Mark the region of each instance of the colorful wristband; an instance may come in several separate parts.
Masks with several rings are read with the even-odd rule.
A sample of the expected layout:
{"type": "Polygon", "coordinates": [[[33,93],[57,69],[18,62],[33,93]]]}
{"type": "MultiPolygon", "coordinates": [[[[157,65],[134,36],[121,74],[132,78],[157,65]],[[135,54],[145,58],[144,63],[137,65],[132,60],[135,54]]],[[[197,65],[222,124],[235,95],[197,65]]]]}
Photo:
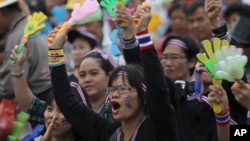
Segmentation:
{"type": "Polygon", "coordinates": [[[49,50],[48,52],[48,55],[49,65],[53,67],[59,66],[64,64],[65,59],[64,58],[64,54],[63,49],[57,49],[53,50],[49,50]]]}
{"type": "Polygon", "coordinates": [[[224,126],[230,124],[231,119],[230,115],[230,111],[228,107],[227,110],[225,112],[218,114],[215,115],[217,125],[222,126],[224,126]]]}
{"type": "Polygon", "coordinates": [[[124,49],[129,49],[130,48],[137,47],[138,46],[138,42],[136,38],[134,38],[130,40],[122,40],[122,45],[124,49]]]}
{"type": "Polygon", "coordinates": [[[141,52],[142,51],[147,50],[153,48],[154,46],[149,33],[147,29],[146,30],[136,33],[136,36],[138,40],[141,52]]]}

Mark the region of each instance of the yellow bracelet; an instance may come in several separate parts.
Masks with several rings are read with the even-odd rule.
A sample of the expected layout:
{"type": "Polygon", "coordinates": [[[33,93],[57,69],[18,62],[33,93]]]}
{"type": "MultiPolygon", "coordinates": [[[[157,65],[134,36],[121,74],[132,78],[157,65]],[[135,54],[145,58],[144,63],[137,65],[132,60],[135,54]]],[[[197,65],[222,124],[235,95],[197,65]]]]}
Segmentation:
{"type": "Polygon", "coordinates": [[[64,55],[64,53],[63,49],[52,49],[48,50],[48,55],[51,56],[60,55],[64,55]]]}
{"type": "Polygon", "coordinates": [[[50,50],[48,51],[48,55],[49,65],[53,67],[55,66],[59,66],[63,64],[64,64],[65,59],[64,58],[64,54],[63,49],[58,49],[54,50],[50,50]]]}

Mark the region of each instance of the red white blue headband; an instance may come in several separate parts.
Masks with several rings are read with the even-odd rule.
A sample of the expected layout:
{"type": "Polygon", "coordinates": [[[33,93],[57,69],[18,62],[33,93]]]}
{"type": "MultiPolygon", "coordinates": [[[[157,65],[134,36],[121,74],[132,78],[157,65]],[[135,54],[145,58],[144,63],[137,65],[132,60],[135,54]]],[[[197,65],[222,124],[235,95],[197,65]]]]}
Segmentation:
{"type": "MultiPolygon", "coordinates": [[[[125,71],[120,71],[116,74],[119,75],[128,76],[128,73],[125,71]]],[[[147,92],[147,88],[145,84],[143,83],[141,83],[141,87],[144,92],[146,93],[147,92]]]]}
{"type": "Polygon", "coordinates": [[[185,49],[188,49],[187,44],[184,42],[178,39],[170,39],[170,42],[169,40],[168,44],[172,44],[177,45],[185,49]]]}

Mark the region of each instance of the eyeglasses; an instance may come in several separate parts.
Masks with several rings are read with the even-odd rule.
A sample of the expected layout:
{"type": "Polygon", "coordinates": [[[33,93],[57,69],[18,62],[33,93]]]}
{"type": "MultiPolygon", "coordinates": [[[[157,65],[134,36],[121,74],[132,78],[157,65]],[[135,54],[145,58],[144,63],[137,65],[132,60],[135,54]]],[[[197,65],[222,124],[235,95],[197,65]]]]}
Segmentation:
{"type": "Polygon", "coordinates": [[[124,85],[120,85],[122,86],[114,87],[109,87],[106,89],[106,93],[110,95],[111,94],[113,94],[116,90],[118,93],[119,94],[124,94],[129,92],[136,91],[132,88],[128,87],[124,85]]]}
{"type": "Polygon", "coordinates": [[[186,59],[186,56],[177,55],[176,53],[176,55],[166,56],[162,55],[164,56],[160,57],[161,62],[162,61],[166,61],[169,60],[175,62],[173,61],[177,61],[181,59],[186,59]]]}

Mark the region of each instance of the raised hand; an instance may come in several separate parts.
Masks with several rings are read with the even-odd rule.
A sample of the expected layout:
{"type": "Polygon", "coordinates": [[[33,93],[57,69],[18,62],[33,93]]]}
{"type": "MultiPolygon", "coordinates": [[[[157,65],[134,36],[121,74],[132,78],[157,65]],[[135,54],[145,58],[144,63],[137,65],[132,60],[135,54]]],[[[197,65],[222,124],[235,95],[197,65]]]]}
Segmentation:
{"type": "Polygon", "coordinates": [[[139,5],[136,10],[136,11],[133,16],[132,18],[134,19],[135,18],[140,18],[140,19],[136,25],[136,32],[139,32],[147,29],[150,22],[152,16],[151,15],[151,7],[152,6],[148,5],[143,6],[139,5]]]}
{"type": "Polygon", "coordinates": [[[59,26],[57,27],[56,27],[49,33],[48,38],[48,39],[52,39],[53,37],[53,42],[49,42],[49,49],[62,49],[64,45],[67,40],[67,33],[69,29],[70,28],[66,28],[61,31],[63,32],[59,32],[59,30],[63,27],[59,26]]]}
{"type": "MultiPolygon", "coordinates": [[[[146,1],[141,4],[143,5],[140,5],[136,8],[141,7],[151,7],[151,5],[150,0],[146,0],[146,1]]],[[[133,22],[134,24],[138,24],[140,20],[140,19],[139,15],[133,17],[133,22]]]]}
{"type": "Polygon", "coordinates": [[[11,64],[11,71],[14,73],[21,73],[23,70],[23,66],[27,56],[28,48],[27,46],[22,47],[21,52],[22,53],[18,55],[18,46],[15,46],[14,50],[13,48],[10,55],[10,60],[12,60],[16,62],[15,64],[11,64]]]}
{"type": "Polygon", "coordinates": [[[236,100],[243,106],[249,110],[250,110],[250,85],[239,79],[235,79],[235,80],[240,86],[240,88],[236,87],[232,87],[231,89],[233,94],[234,94],[236,100]]]}
{"type": "MultiPolygon", "coordinates": [[[[217,103],[221,105],[221,113],[222,113],[228,109],[228,100],[227,95],[225,91],[221,85],[215,85],[217,86],[210,85],[210,88],[209,86],[210,93],[208,95],[208,101],[211,103],[217,103]]],[[[220,113],[215,113],[218,114],[220,113]]]]}
{"type": "Polygon", "coordinates": [[[41,139],[41,141],[51,141],[52,137],[53,127],[55,126],[55,122],[58,117],[58,115],[54,115],[49,123],[49,124],[46,131],[44,135],[41,139]]]}
{"type": "Polygon", "coordinates": [[[125,7],[123,7],[117,6],[117,13],[115,19],[116,22],[119,23],[123,23],[123,26],[120,27],[123,29],[123,39],[128,40],[132,39],[135,35],[135,27],[132,23],[132,21],[131,17],[132,17],[131,13],[127,11],[125,7]]]}
{"type": "Polygon", "coordinates": [[[44,21],[48,18],[41,12],[35,12],[33,15],[29,16],[28,17],[28,22],[26,26],[25,25],[24,33],[23,37],[28,38],[32,35],[44,28],[45,26],[44,21]]]}
{"type": "Polygon", "coordinates": [[[49,47],[54,41],[56,36],[61,33],[65,30],[68,30],[71,26],[72,25],[68,22],[64,22],[63,24],[56,27],[52,30],[48,36],[48,41],[49,47]]]}
{"type": "Polygon", "coordinates": [[[204,9],[208,18],[210,19],[210,21],[214,28],[219,27],[220,25],[219,15],[222,8],[222,4],[221,0],[206,0],[205,2],[204,9]]]}

